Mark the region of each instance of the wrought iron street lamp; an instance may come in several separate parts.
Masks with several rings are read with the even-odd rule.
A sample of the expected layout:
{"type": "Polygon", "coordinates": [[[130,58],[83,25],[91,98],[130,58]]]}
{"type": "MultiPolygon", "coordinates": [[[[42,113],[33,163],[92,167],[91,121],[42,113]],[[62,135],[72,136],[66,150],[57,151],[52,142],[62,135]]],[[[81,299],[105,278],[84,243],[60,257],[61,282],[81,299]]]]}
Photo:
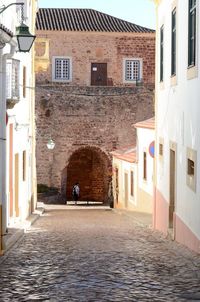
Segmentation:
{"type": "Polygon", "coordinates": [[[28,26],[23,23],[21,23],[21,25],[16,28],[16,34],[18,45],[19,52],[29,52],[29,51],[31,48],[36,36],[30,34],[28,26]]]}
{"type": "Polygon", "coordinates": [[[20,5],[21,7],[21,22],[20,26],[16,27],[16,36],[18,44],[18,48],[19,52],[29,52],[36,37],[36,36],[31,34],[29,31],[29,27],[25,24],[24,23],[24,3],[22,2],[18,3],[12,3],[7,6],[2,6],[4,7],[0,8],[0,14],[2,13],[8,8],[13,5],[20,5]]]}

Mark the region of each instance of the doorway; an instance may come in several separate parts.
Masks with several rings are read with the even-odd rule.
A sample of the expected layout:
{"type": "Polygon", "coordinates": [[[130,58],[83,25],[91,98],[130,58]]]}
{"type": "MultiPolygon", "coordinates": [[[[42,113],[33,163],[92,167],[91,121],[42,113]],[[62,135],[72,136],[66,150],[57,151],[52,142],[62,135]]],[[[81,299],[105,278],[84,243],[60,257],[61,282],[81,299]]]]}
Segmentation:
{"type": "Polygon", "coordinates": [[[170,176],[169,182],[170,186],[169,190],[169,228],[172,229],[174,228],[174,222],[173,218],[175,209],[175,203],[176,185],[176,154],[175,150],[171,149],[170,150],[170,169],[169,178],[170,176]]]}
{"type": "Polygon", "coordinates": [[[107,63],[92,63],[91,66],[91,85],[94,86],[107,86],[107,63]]]}
{"type": "Polygon", "coordinates": [[[128,208],[128,173],[125,173],[124,176],[124,182],[125,196],[125,208],[128,208]]]}
{"type": "Polygon", "coordinates": [[[15,216],[18,217],[19,217],[19,154],[15,154],[15,216]]]}

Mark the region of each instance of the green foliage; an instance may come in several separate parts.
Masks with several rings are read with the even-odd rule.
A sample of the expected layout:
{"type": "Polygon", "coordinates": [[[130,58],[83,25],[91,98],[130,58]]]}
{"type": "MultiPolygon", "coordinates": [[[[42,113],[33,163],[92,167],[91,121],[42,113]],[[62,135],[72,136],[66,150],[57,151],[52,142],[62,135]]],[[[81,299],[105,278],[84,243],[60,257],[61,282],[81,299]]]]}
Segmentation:
{"type": "Polygon", "coordinates": [[[38,184],[37,187],[37,192],[40,193],[44,193],[57,194],[58,192],[58,188],[52,187],[48,187],[47,185],[43,184],[38,184]]]}

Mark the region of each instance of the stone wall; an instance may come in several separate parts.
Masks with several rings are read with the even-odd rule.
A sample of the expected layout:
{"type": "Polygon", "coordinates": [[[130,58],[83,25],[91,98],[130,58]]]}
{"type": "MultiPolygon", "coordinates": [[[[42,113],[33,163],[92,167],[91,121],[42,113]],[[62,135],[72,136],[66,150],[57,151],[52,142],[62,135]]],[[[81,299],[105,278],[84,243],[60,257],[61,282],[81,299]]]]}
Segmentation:
{"type": "MultiPolygon", "coordinates": [[[[153,116],[153,97],[154,93],[152,87],[84,87],[60,85],[56,85],[37,85],[36,92],[36,114],[37,136],[37,173],[38,183],[46,184],[50,186],[54,186],[65,191],[67,182],[69,182],[71,187],[76,177],[71,180],[67,180],[67,167],[69,168],[70,161],[73,157],[74,152],[90,148],[87,152],[86,156],[92,152],[96,162],[98,159],[100,170],[104,171],[100,178],[100,182],[110,177],[111,159],[109,152],[119,147],[130,145],[135,143],[136,135],[134,124],[139,121],[149,118],[153,116]],[[56,145],[54,150],[48,150],[46,144],[50,137],[54,140],[56,145]]],[[[88,177],[86,171],[84,175],[84,166],[80,170],[82,174],[81,178],[88,177]]],[[[76,182],[81,177],[77,175],[76,182]]],[[[94,200],[98,198],[93,194],[94,200]]],[[[105,190],[108,190],[108,182],[105,190]]],[[[81,156],[81,151],[78,155],[81,156]]]]}
{"type": "Polygon", "coordinates": [[[92,32],[36,31],[37,39],[35,44],[36,56],[36,95],[37,151],[37,173],[38,183],[58,187],[64,196],[67,194],[67,198],[71,199],[71,189],[75,181],[80,182],[82,199],[103,200],[111,194],[110,189],[112,170],[112,164],[109,152],[119,147],[123,147],[135,143],[135,132],[134,123],[153,116],[153,95],[155,64],[155,33],[114,33],[92,32]],[[52,81],[52,56],[70,57],[72,62],[72,81],[58,84],[52,81]],[[142,59],[142,74],[143,82],[139,88],[135,83],[130,84],[124,83],[124,60],[129,58],[142,59]],[[102,87],[96,86],[91,86],[91,63],[107,63],[107,86],[102,87]],[[55,150],[47,150],[46,143],[50,137],[56,142],[55,150]],[[90,188],[95,187],[95,191],[90,188]]]}
{"type": "Polygon", "coordinates": [[[123,76],[124,68],[123,64],[125,58],[141,58],[143,67],[142,77],[145,84],[149,83],[154,84],[155,66],[155,33],[113,33],[91,32],[39,31],[36,31],[38,42],[35,43],[36,57],[36,70],[39,71],[36,76],[37,83],[47,83],[52,81],[52,56],[66,56],[72,58],[72,81],[69,85],[85,85],[87,86],[91,84],[91,63],[107,63],[107,69],[108,85],[119,86],[124,86],[123,76]],[[46,44],[49,54],[49,63],[47,69],[42,70],[42,56],[45,55],[43,64],[44,63],[46,67],[47,53],[45,50],[45,38],[46,40],[46,44]]]}

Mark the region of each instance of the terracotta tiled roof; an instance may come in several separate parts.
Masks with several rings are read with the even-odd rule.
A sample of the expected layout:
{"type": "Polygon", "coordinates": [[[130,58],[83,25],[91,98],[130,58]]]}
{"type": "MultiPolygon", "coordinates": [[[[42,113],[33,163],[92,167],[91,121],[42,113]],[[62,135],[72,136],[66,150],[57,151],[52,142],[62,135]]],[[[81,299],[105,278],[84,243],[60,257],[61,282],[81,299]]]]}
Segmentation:
{"type": "Polygon", "coordinates": [[[0,24],[0,30],[2,30],[11,37],[13,37],[13,33],[2,24],[0,24]]]}
{"type": "Polygon", "coordinates": [[[112,152],[111,153],[114,157],[131,163],[135,163],[136,161],[136,147],[134,146],[135,147],[131,146],[133,147],[128,147],[119,149],[112,152]]]}
{"type": "Polygon", "coordinates": [[[136,123],[134,126],[137,128],[142,128],[155,129],[155,117],[149,119],[136,123]]]}
{"type": "Polygon", "coordinates": [[[55,8],[57,9],[49,8],[40,8],[37,13],[36,22],[36,30],[48,30],[71,31],[84,31],[107,32],[125,32],[148,33],[152,33],[155,31],[132,23],[131,23],[109,15],[92,9],[77,9],[55,8]]]}

